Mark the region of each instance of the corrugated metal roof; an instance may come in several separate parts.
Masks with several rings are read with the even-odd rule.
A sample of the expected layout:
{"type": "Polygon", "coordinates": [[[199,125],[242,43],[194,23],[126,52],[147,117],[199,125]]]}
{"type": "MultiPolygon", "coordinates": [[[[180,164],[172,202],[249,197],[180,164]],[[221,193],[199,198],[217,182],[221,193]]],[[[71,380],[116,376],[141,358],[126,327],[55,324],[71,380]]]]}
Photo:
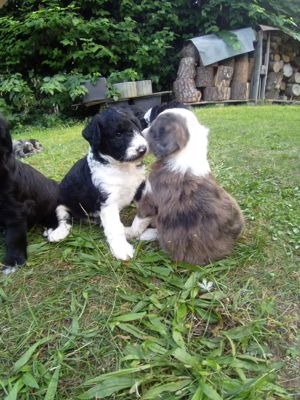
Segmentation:
{"type": "Polygon", "coordinates": [[[197,37],[189,39],[194,45],[197,49],[199,53],[203,66],[206,66],[225,59],[249,52],[254,51],[253,41],[257,40],[256,39],[256,32],[251,28],[245,28],[241,29],[230,31],[236,35],[240,43],[239,49],[235,49],[232,47],[226,44],[224,40],[215,34],[211,34],[197,37]]]}

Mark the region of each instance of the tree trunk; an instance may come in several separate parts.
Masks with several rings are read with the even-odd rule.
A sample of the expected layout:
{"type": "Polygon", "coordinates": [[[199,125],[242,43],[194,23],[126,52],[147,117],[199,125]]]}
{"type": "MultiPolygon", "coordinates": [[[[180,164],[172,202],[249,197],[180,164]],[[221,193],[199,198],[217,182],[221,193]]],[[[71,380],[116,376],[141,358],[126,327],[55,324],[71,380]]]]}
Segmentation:
{"type": "Polygon", "coordinates": [[[196,89],[194,79],[178,79],[173,83],[173,88],[175,95],[176,100],[184,103],[188,103],[199,102],[201,98],[201,92],[196,89]]]}
{"type": "Polygon", "coordinates": [[[215,78],[215,86],[218,87],[229,87],[233,74],[233,68],[229,66],[224,66],[220,65],[217,70],[217,72],[215,78]]]}
{"type": "Polygon", "coordinates": [[[196,70],[196,77],[195,79],[196,87],[210,87],[213,85],[214,73],[214,68],[210,66],[206,67],[197,67],[196,70]]]}
{"type": "Polygon", "coordinates": [[[222,87],[208,87],[204,88],[204,93],[203,100],[206,101],[220,101],[229,100],[230,98],[230,94],[231,90],[230,87],[224,87],[220,86],[222,87]]]}
{"type": "Polygon", "coordinates": [[[195,62],[198,63],[199,61],[199,55],[198,51],[194,45],[192,44],[194,43],[189,42],[183,47],[179,54],[181,58],[191,57],[194,58],[195,62]]]}
{"type": "Polygon", "coordinates": [[[246,83],[242,82],[234,81],[231,86],[231,99],[236,100],[245,100],[249,99],[249,91],[250,85],[247,81],[246,83]]]}
{"type": "Polygon", "coordinates": [[[196,74],[195,59],[192,57],[185,57],[180,60],[179,66],[177,74],[177,79],[194,79],[196,74]]]}

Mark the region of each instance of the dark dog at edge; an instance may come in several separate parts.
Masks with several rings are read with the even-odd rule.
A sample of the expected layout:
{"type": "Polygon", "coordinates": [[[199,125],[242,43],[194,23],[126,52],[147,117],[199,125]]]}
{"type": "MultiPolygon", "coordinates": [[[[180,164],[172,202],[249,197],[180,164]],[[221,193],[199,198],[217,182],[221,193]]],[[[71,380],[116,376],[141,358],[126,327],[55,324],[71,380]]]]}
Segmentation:
{"type": "Polygon", "coordinates": [[[57,222],[55,211],[57,205],[58,193],[58,184],[53,180],[47,178],[29,165],[24,164],[17,160],[13,154],[13,147],[12,140],[8,126],[0,114],[0,227],[4,228],[5,248],[4,265],[2,271],[7,274],[15,271],[17,267],[25,264],[27,257],[27,229],[36,224],[42,224],[47,227],[56,226],[57,222]]]}

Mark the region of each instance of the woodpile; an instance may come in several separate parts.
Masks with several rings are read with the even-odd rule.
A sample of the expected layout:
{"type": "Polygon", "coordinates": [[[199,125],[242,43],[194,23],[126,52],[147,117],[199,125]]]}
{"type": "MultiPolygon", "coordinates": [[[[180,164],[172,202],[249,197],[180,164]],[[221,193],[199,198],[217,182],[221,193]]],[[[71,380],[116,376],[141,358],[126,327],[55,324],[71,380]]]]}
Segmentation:
{"type": "Polygon", "coordinates": [[[252,98],[265,99],[300,100],[300,43],[280,32],[261,32],[263,39],[263,49],[261,62],[257,64],[256,51],[223,60],[207,66],[203,66],[197,50],[192,43],[188,43],[180,52],[181,57],[176,80],[173,86],[175,94],[177,100],[187,103],[193,103],[203,101],[211,101],[246,100],[250,99],[250,84],[254,76],[258,74],[262,80],[258,87],[257,97],[252,94],[252,98]]]}
{"type": "Polygon", "coordinates": [[[294,40],[288,36],[279,32],[271,33],[270,46],[270,53],[269,70],[267,80],[265,97],[268,99],[295,100],[300,100],[300,43],[294,40]]]}
{"type": "Polygon", "coordinates": [[[202,66],[199,56],[195,52],[195,48],[190,42],[180,52],[181,57],[176,80],[173,85],[175,96],[178,101],[183,101],[187,103],[198,102],[202,99],[204,101],[212,101],[241,100],[245,100],[249,99],[249,85],[254,64],[253,56],[247,54],[237,57],[226,59],[208,66],[202,66]]]}

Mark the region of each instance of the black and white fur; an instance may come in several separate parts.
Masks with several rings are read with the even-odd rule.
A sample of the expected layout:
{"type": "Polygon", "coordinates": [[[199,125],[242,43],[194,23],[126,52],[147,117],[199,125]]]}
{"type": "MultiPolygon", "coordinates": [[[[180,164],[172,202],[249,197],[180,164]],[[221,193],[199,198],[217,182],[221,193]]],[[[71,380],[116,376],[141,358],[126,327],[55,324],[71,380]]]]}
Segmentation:
{"type": "Polygon", "coordinates": [[[70,216],[80,219],[91,218],[100,218],[104,232],[112,253],[117,259],[126,260],[133,257],[134,248],[127,242],[123,225],[120,219],[120,211],[131,203],[145,179],[145,170],[142,159],[147,151],[147,142],[141,134],[141,129],[139,121],[129,109],[119,109],[111,107],[101,113],[96,115],[83,131],[83,136],[90,144],[88,155],[76,163],[60,183],[59,205],[56,211],[59,222],[58,227],[54,230],[50,229],[44,233],[50,242],[60,241],[68,235],[71,227],[70,216]]]}
{"type": "Polygon", "coordinates": [[[151,108],[147,111],[143,117],[143,119],[145,122],[145,126],[142,126],[145,128],[149,126],[157,117],[159,114],[168,109],[175,109],[177,108],[188,109],[190,108],[181,102],[174,100],[171,101],[162,103],[151,108]]]}
{"type": "Polygon", "coordinates": [[[55,226],[57,223],[55,212],[57,206],[58,194],[58,184],[53,180],[47,178],[39,172],[30,166],[22,163],[14,158],[13,147],[11,136],[7,125],[4,119],[0,115],[0,227],[4,228],[5,246],[5,252],[3,272],[7,274],[15,271],[17,267],[25,264],[27,257],[27,229],[34,224],[41,224],[45,226],[55,226]]]}

